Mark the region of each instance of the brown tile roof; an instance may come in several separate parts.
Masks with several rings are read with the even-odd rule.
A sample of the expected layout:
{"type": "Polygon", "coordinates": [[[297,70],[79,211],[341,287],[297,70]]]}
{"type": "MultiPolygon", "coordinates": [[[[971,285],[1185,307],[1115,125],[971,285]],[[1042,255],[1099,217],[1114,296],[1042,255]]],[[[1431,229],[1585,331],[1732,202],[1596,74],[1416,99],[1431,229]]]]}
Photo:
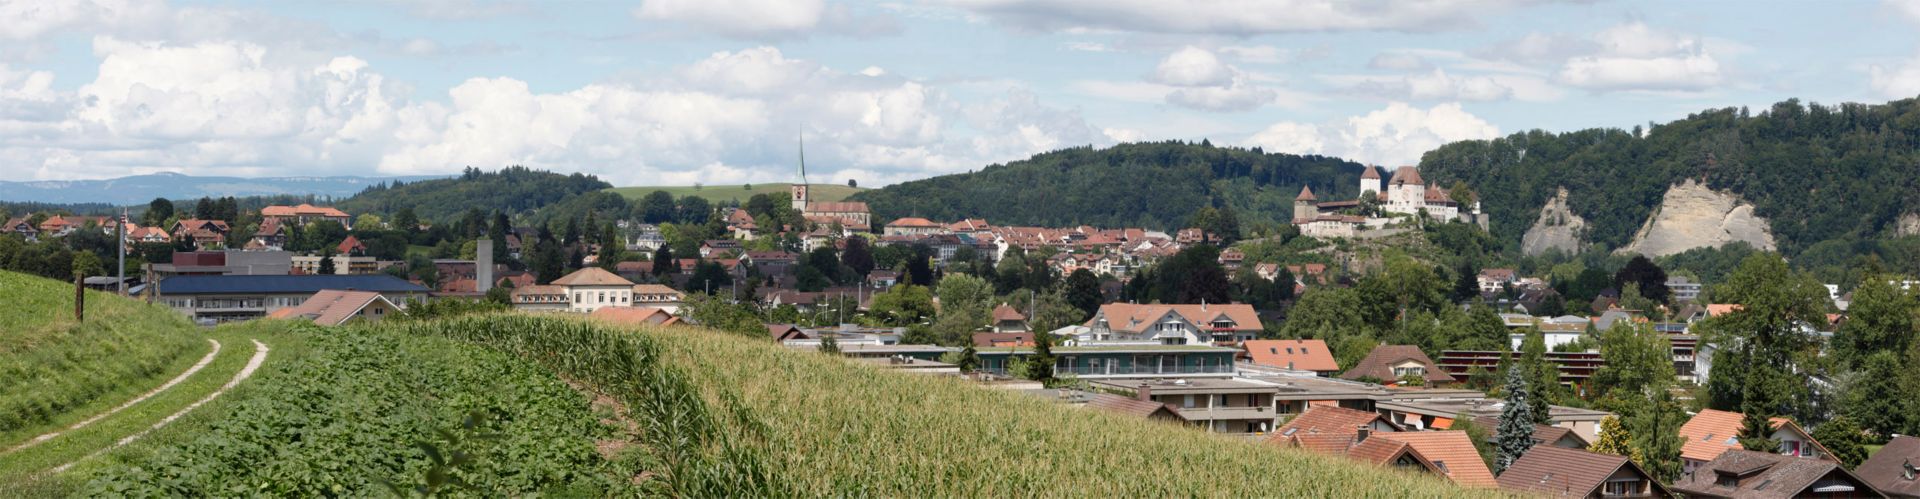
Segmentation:
{"type": "Polygon", "coordinates": [[[1286,424],[1276,429],[1273,440],[1282,440],[1286,437],[1315,434],[1341,435],[1350,437],[1356,434],[1358,428],[1378,423],[1398,431],[1400,427],[1381,414],[1332,406],[1317,406],[1312,407],[1295,417],[1286,424]]]}
{"type": "MultiPolygon", "coordinates": [[[[1570,436],[1577,441],[1584,447],[1591,444],[1584,437],[1568,428],[1548,425],[1535,424],[1532,435],[1537,445],[1551,446],[1555,443],[1570,436]]],[[[1495,416],[1478,416],[1473,419],[1474,424],[1491,432],[1499,426],[1499,418],[1495,416]]]]}
{"type": "Polygon", "coordinates": [[[1920,466],[1920,439],[1912,436],[1901,436],[1893,439],[1854,470],[1855,474],[1883,493],[1896,496],[1920,497],[1920,472],[1908,474],[1908,466],[1920,466]]]}
{"type": "Polygon", "coordinates": [[[586,267],[555,280],[551,284],[561,286],[632,286],[633,282],[598,267],[586,267]]]}
{"type": "Polygon", "coordinates": [[[1123,415],[1141,418],[1152,418],[1159,414],[1169,417],[1177,417],[1177,411],[1163,403],[1141,400],[1134,398],[1104,393],[1095,393],[1088,402],[1087,407],[1099,409],[1123,415]]]}
{"type": "Polygon", "coordinates": [[[1631,468],[1632,473],[1651,483],[1656,497],[1665,497],[1669,495],[1667,490],[1626,457],[1548,446],[1536,446],[1502,472],[1497,481],[1500,488],[1518,492],[1527,492],[1566,497],[1592,497],[1602,493],[1601,488],[1609,478],[1623,467],[1631,468]]]}
{"type": "Polygon", "coordinates": [[[297,206],[268,206],[261,209],[261,216],[266,217],[290,217],[302,215],[315,215],[325,217],[345,218],[349,215],[333,207],[318,207],[308,204],[301,204],[297,206]]]}
{"type": "Polygon", "coordinates": [[[1113,303],[1102,305],[1095,319],[1090,319],[1087,325],[1091,326],[1100,317],[1105,317],[1112,330],[1136,333],[1143,333],[1169,312],[1176,313],[1195,324],[1204,327],[1223,316],[1235,323],[1237,330],[1261,330],[1262,326],[1257,313],[1249,304],[1190,304],[1172,305],[1113,303]]]}
{"type": "Polygon", "coordinates": [[[1498,486],[1494,476],[1480,457],[1470,437],[1464,431],[1421,431],[1417,432],[1391,432],[1375,434],[1373,438],[1394,440],[1408,443],[1425,459],[1436,464],[1448,478],[1463,486],[1492,488],[1498,486]]]}
{"type": "Polygon", "coordinates": [[[1416,360],[1425,366],[1425,374],[1428,382],[1450,382],[1456,380],[1442,370],[1422,351],[1417,346],[1405,345],[1379,345],[1353,367],[1339,376],[1346,379],[1354,379],[1371,376],[1390,383],[1396,378],[1392,371],[1392,365],[1408,360],[1416,360]]]}
{"type": "Polygon", "coordinates": [[[1035,341],[1032,332],[1008,333],[999,333],[981,332],[972,334],[971,338],[976,347],[1015,346],[1033,346],[1035,341]]]}
{"type": "Polygon", "coordinates": [[[1308,340],[1253,340],[1245,342],[1244,347],[1253,363],[1268,366],[1307,371],[1338,371],[1337,363],[1323,340],[1310,339],[1308,340]]]}
{"type": "Polygon", "coordinates": [[[329,290],[321,290],[305,300],[301,305],[282,310],[280,317],[310,317],[315,324],[337,326],[356,316],[365,307],[377,301],[386,301],[389,305],[393,304],[378,293],[365,291],[329,290]]]}
{"type": "Polygon", "coordinates": [[[1424,185],[1424,182],[1415,166],[1400,166],[1395,172],[1388,184],[1390,186],[1396,186],[1404,184],[1424,185]]]}
{"type": "Polygon", "coordinates": [[[863,202],[814,202],[806,205],[804,212],[809,213],[857,213],[870,211],[867,204],[863,202]]]}
{"type": "Polygon", "coordinates": [[[680,319],[662,309],[651,307],[602,307],[591,312],[589,316],[598,320],[619,324],[636,325],[640,324],[663,325],[674,325],[679,323],[680,319]]]}
{"type": "Polygon", "coordinates": [[[1855,487],[1849,497],[1885,497],[1854,474],[1848,472],[1836,462],[1737,449],[1731,449],[1677,480],[1671,487],[1675,492],[1692,496],[1753,498],[1757,499],[1802,497],[1814,495],[1811,489],[1817,484],[1824,486],[1843,485],[1855,487]],[[1723,475],[1736,481],[1730,486],[1720,484],[1723,475]]]}
{"type": "Polygon", "coordinates": [[[993,320],[997,322],[1004,321],[1023,321],[1027,318],[1017,310],[1006,303],[1002,303],[995,308],[992,313],[993,320]]]}
{"type": "Polygon", "coordinates": [[[1301,192],[1295,198],[1296,201],[1313,201],[1317,199],[1308,186],[1303,185],[1301,192]]]}

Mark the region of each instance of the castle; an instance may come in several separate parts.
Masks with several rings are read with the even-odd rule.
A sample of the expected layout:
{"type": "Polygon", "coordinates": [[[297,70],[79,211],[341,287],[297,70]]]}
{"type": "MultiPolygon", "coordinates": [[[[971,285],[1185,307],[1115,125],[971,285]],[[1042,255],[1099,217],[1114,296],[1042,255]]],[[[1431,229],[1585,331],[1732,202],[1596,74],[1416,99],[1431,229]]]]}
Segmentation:
{"type": "Polygon", "coordinates": [[[1453,198],[1449,189],[1426,185],[1415,166],[1400,166],[1383,186],[1379,167],[1366,166],[1359,180],[1360,197],[1353,200],[1319,202],[1309,187],[1303,187],[1294,204],[1293,224],[1302,228],[1302,233],[1314,237],[1355,237],[1362,228],[1380,228],[1393,220],[1385,214],[1425,215],[1428,219],[1441,222],[1464,220],[1485,225],[1485,217],[1481,215],[1478,199],[1464,207],[1453,198]],[[1347,214],[1349,210],[1358,208],[1368,199],[1377,204],[1381,217],[1365,217],[1347,214]]]}

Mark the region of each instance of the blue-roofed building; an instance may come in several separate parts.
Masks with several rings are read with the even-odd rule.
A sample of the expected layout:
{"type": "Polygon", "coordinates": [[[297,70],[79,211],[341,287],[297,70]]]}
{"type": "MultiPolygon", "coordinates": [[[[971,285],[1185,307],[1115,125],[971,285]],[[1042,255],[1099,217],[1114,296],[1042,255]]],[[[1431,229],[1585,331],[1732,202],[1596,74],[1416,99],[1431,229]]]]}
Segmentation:
{"type": "Polygon", "coordinates": [[[283,308],[299,306],[308,298],[323,289],[377,292],[391,302],[402,305],[411,300],[427,299],[429,290],[425,287],[385,274],[367,275],[185,275],[168,278],[159,282],[156,291],[161,302],[203,324],[257,319],[283,308]]]}

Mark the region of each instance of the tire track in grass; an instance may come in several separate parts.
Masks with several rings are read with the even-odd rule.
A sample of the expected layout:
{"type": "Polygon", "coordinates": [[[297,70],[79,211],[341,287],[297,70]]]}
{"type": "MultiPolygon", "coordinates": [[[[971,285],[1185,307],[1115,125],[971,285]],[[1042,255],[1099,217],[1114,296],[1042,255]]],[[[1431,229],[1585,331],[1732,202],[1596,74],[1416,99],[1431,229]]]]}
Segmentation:
{"type": "Polygon", "coordinates": [[[0,451],[0,456],[29,448],[67,433],[87,426],[155,396],[183,382],[213,362],[222,347],[219,341],[209,338],[206,340],[213,345],[211,351],[196,363],[179,375],[156,388],[109,410],[61,429],[35,437],[17,446],[0,451]]]}
{"type": "Polygon", "coordinates": [[[61,465],[52,469],[51,473],[61,473],[78,463],[131,443],[151,432],[161,428],[220,396],[250,377],[266,360],[270,349],[267,345],[257,340],[250,340],[256,347],[256,351],[245,366],[228,382],[212,393],[146,428],[138,432],[123,438],[108,446],[72,462],[61,465]]]}

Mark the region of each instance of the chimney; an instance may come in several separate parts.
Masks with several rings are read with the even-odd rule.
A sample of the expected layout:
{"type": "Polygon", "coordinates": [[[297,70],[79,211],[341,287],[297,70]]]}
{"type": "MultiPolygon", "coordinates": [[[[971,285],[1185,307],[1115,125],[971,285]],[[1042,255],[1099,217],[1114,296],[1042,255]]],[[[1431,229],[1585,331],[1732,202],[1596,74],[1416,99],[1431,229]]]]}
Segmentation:
{"type": "Polygon", "coordinates": [[[1356,430],[1355,444],[1364,443],[1370,435],[1370,428],[1365,425],[1361,425],[1356,430]]]}
{"type": "Polygon", "coordinates": [[[1152,401],[1152,388],[1147,384],[1142,383],[1136,388],[1136,395],[1139,400],[1146,401],[1152,401]]]}
{"type": "Polygon", "coordinates": [[[493,257],[493,247],[494,241],[490,238],[479,238],[476,242],[476,292],[484,293],[490,290],[494,285],[493,274],[494,270],[493,257]]]}

